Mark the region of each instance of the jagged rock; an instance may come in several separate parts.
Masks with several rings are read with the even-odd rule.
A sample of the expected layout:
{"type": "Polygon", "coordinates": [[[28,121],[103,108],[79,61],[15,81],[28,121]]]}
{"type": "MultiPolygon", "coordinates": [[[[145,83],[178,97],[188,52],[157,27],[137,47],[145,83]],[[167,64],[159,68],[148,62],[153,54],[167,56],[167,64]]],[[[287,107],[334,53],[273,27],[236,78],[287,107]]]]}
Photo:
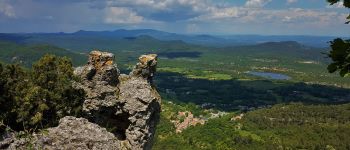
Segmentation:
{"type": "Polygon", "coordinates": [[[84,89],[87,95],[86,99],[83,106],[83,110],[88,113],[90,113],[94,110],[99,110],[100,107],[110,107],[115,106],[116,102],[117,102],[119,90],[117,86],[119,82],[118,79],[120,72],[116,65],[114,63],[113,65],[114,55],[110,53],[97,51],[92,51],[89,56],[89,60],[86,66],[76,68],[74,72],[77,75],[81,77],[82,81],[79,83],[74,83],[74,87],[84,89]]]}
{"type": "Polygon", "coordinates": [[[130,124],[128,128],[126,129],[125,134],[126,139],[130,144],[133,149],[151,149],[151,144],[155,131],[156,125],[159,119],[160,107],[160,97],[157,92],[151,87],[149,82],[142,78],[133,77],[126,81],[121,83],[120,88],[120,99],[124,104],[123,108],[123,112],[127,112],[128,118],[130,124]]]}
{"type": "Polygon", "coordinates": [[[130,74],[132,76],[138,77],[142,77],[146,79],[151,82],[155,72],[156,72],[157,60],[157,55],[155,54],[151,54],[147,55],[143,55],[140,57],[139,58],[139,63],[136,64],[136,65],[130,74]]]}
{"type": "Polygon", "coordinates": [[[142,55],[130,75],[120,74],[118,68],[113,64],[114,56],[115,55],[104,52],[94,51],[90,53],[88,65],[75,69],[75,73],[81,77],[83,81],[74,85],[78,88],[84,89],[87,94],[87,97],[84,103],[83,110],[87,113],[86,117],[92,122],[94,122],[104,127],[112,129],[112,131],[120,141],[124,141],[124,147],[131,149],[150,149],[155,130],[155,127],[159,119],[160,107],[160,97],[159,95],[152,85],[152,79],[156,70],[157,60],[157,55],[153,54],[147,55],[142,55]]]}
{"type": "Polygon", "coordinates": [[[77,76],[81,77],[81,81],[73,83],[73,87],[85,90],[86,98],[83,105],[84,117],[85,119],[81,118],[67,117],[61,119],[58,127],[48,129],[48,133],[34,134],[32,139],[24,138],[4,143],[5,147],[12,142],[9,149],[26,149],[26,144],[32,144],[34,149],[121,149],[144,150],[151,149],[156,126],[159,120],[161,99],[158,93],[152,84],[152,79],[156,70],[157,60],[157,55],[153,54],[149,55],[142,55],[130,75],[120,74],[119,70],[114,63],[114,54],[97,51],[92,51],[89,56],[89,61],[85,66],[76,68],[74,72],[77,76]]]}
{"type": "Polygon", "coordinates": [[[77,118],[68,116],[61,119],[59,123],[58,127],[50,128],[43,132],[38,134],[35,134],[31,137],[19,139],[15,141],[7,148],[13,150],[22,149],[24,150],[32,147],[36,149],[43,149],[68,150],[66,149],[76,150],[80,149],[83,150],[87,149],[96,150],[121,149],[120,143],[116,137],[105,129],[96,124],[90,123],[87,119],[81,118],[77,118]]]}

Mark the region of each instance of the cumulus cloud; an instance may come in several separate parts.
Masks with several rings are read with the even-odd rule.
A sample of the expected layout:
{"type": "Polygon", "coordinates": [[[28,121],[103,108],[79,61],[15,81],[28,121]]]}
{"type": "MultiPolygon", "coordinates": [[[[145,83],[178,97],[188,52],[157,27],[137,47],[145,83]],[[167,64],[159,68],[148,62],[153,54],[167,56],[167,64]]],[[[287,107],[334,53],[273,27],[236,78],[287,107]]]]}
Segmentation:
{"type": "Polygon", "coordinates": [[[153,20],[169,22],[182,20],[186,20],[200,15],[208,11],[213,7],[213,3],[208,0],[132,0],[134,1],[126,0],[110,0],[106,3],[105,7],[122,7],[133,8],[133,10],[139,14],[141,14],[146,18],[153,20]]]}
{"type": "Polygon", "coordinates": [[[333,24],[341,24],[345,19],[338,16],[343,16],[347,14],[345,14],[334,12],[328,12],[320,10],[312,10],[299,8],[281,9],[277,10],[271,9],[254,9],[242,7],[232,7],[234,8],[219,9],[210,13],[209,15],[204,15],[191,20],[197,22],[204,22],[208,23],[213,22],[219,22],[222,24],[250,24],[248,25],[258,24],[266,26],[268,25],[283,25],[283,24],[287,25],[302,26],[307,25],[322,26],[327,27],[325,26],[330,26],[333,24]]]}
{"type": "Polygon", "coordinates": [[[341,1],[341,2],[336,3],[332,5],[328,5],[325,7],[330,8],[345,8],[344,4],[343,6],[344,2],[341,1]]]}
{"type": "Polygon", "coordinates": [[[132,24],[141,23],[144,19],[143,17],[139,15],[135,12],[125,7],[111,7],[107,9],[105,21],[106,23],[115,24],[132,24]]]}
{"type": "MultiPolygon", "coordinates": [[[[308,25],[317,26],[330,26],[338,24],[342,25],[344,21],[344,14],[340,11],[336,9],[316,8],[318,9],[303,8],[293,8],[287,9],[276,6],[281,2],[269,0],[247,0],[241,4],[233,3],[223,0],[124,0],[62,0],[58,1],[38,0],[0,0],[0,15],[2,23],[11,24],[10,21],[17,21],[16,25],[20,22],[24,24],[33,24],[32,26],[36,27],[38,22],[48,30],[52,30],[53,26],[58,30],[71,31],[87,28],[90,29],[102,29],[100,30],[112,29],[116,27],[127,27],[154,28],[173,31],[173,28],[177,28],[183,32],[206,32],[227,30],[226,26],[236,31],[246,29],[250,26],[249,31],[260,30],[265,32],[264,28],[272,28],[279,25],[282,27],[281,30],[285,30],[284,26],[289,26],[300,27],[308,25]],[[264,7],[270,3],[276,3],[267,8],[264,7]]],[[[299,0],[283,0],[282,4],[295,3],[299,0]]],[[[331,8],[343,6],[339,3],[331,8]]],[[[42,30],[42,27],[37,27],[37,30],[42,30]]],[[[297,3],[295,6],[304,7],[297,3]]]]}
{"type": "Polygon", "coordinates": [[[246,7],[252,7],[256,8],[263,7],[267,4],[271,2],[273,0],[247,0],[247,2],[245,4],[246,7]]]}
{"type": "Polygon", "coordinates": [[[15,18],[16,16],[13,6],[7,3],[6,0],[0,0],[0,13],[6,16],[7,17],[11,18],[15,18]]]}
{"type": "Polygon", "coordinates": [[[185,7],[189,8],[193,10],[199,10],[209,4],[209,0],[132,0],[134,1],[126,0],[110,0],[106,3],[107,5],[105,6],[119,6],[129,7],[134,6],[132,7],[138,6],[155,9],[160,10],[170,10],[181,7],[185,7]]]}
{"type": "Polygon", "coordinates": [[[281,10],[277,13],[274,14],[277,19],[281,19],[284,22],[292,23],[290,22],[299,23],[311,23],[326,24],[330,23],[333,19],[338,17],[336,16],[341,15],[335,12],[327,12],[312,10],[303,9],[299,8],[293,8],[286,11],[281,10]]]}

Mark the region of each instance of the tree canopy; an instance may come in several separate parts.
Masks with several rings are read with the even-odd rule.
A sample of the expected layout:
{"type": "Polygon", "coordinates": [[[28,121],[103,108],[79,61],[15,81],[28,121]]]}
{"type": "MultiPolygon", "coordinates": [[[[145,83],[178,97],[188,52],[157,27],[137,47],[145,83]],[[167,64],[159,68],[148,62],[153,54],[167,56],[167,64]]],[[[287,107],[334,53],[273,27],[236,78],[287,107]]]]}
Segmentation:
{"type": "MultiPolygon", "coordinates": [[[[333,72],[339,71],[340,76],[344,77],[349,75],[350,73],[350,40],[345,40],[338,38],[330,42],[331,44],[331,50],[329,54],[328,55],[332,60],[332,62],[327,68],[330,73],[335,73],[333,72]]],[[[344,1],[338,0],[327,0],[331,5],[335,4],[339,2],[343,2],[344,7],[349,8],[350,8],[350,0],[342,0],[344,1]]],[[[349,15],[346,19],[349,20],[345,23],[348,24],[350,23],[350,14],[349,15]]]]}
{"type": "Polygon", "coordinates": [[[15,130],[32,129],[37,129],[44,128],[56,125],[59,119],[67,115],[78,116],[80,115],[81,109],[85,94],[82,90],[77,90],[72,87],[72,81],[74,80],[73,69],[70,59],[63,57],[57,57],[53,55],[46,55],[33,65],[31,70],[25,69],[16,64],[4,65],[0,65],[0,121],[2,121],[11,128],[15,130]]]}

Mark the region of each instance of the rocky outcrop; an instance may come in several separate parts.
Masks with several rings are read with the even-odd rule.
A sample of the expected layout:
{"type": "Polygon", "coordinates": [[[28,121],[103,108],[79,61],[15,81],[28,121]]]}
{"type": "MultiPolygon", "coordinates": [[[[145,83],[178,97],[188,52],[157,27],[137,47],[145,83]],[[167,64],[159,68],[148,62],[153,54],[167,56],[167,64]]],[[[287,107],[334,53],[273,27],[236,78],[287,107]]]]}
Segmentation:
{"type": "Polygon", "coordinates": [[[86,116],[89,120],[109,129],[114,133],[119,140],[124,142],[127,148],[136,149],[150,149],[155,130],[156,125],[159,119],[160,107],[160,96],[154,88],[152,84],[152,79],[156,70],[157,60],[157,55],[153,54],[147,55],[142,55],[130,75],[121,75],[116,65],[113,64],[114,54],[102,52],[94,51],[90,53],[88,64],[82,67],[76,69],[75,73],[82,78],[81,82],[76,84],[76,88],[81,88],[85,90],[87,95],[83,108],[86,113],[86,116]]]}
{"type": "MultiPolygon", "coordinates": [[[[83,105],[84,117],[85,119],[81,118],[67,117],[62,119],[58,127],[48,129],[48,135],[35,135],[34,146],[43,147],[49,149],[60,149],[59,146],[67,145],[62,149],[131,149],[136,150],[147,149],[151,149],[153,136],[154,136],[156,125],[159,120],[161,99],[152,82],[153,77],[156,70],[157,60],[157,55],[153,54],[147,55],[142,55],[139,59],[139,61],[129,75],[121,74],[118,68],[114,63],[114,54],[97,51],[92,51],[89,55],[89,61],[85,66],[76,68],[74,72],[82,80],[73,84],[74,88],[83,89],[86,93],[86,98],[83,105]]],[[[21,149],[21,143],[29,143],[20,138],[10,145],[17,148],[21,149]]]]}
{"type": "Polygon", "coordinates": [[[61,119],[58,127],[50,128],[40,133],[36,134],[29,138],[24,138],[16,141],[10,145],[9,149],[13,150],[22,149],[24,150],[33,148],[38,149],[61,150],[75,150],[79,149],[83,150],[90,149],[94,150],[101,149],[121,149],[121,144],[116,137],[105,129],[96,124],[90,122],[86,119],[82,118],[77,118],[68,116],[61,119]]]}
{"type": "Polygon", "coordinates": [[[157,55],[155,54],[152,54],[148,55],[143,55],[140,57],[139,58],[139,63],[137,63],[133,70],[130,74],[131,76],[138,77],[142,77],[150,82],[152,82],[152,77],[153,79],[154,74],[156,71],[157,59],[157,55]]]}
{"type": "Polygon", "coordinates": [[[92,51],[89,56],[88,62],[85,66],[76,68],[74,73],[82,79],[79,83],[74,83],[74,87],[83,89],[86,93],[86,98],[84,102],[83,109],[85,112],[93,116],[94,111],[101,111],[101,107],[114,107],[118,101],[119,90],[118,86],[119,84],[119,80],[120,72],[116,64],[113,63],[114,57],[113,53],[109,53],[97,51],[92,51]]]}

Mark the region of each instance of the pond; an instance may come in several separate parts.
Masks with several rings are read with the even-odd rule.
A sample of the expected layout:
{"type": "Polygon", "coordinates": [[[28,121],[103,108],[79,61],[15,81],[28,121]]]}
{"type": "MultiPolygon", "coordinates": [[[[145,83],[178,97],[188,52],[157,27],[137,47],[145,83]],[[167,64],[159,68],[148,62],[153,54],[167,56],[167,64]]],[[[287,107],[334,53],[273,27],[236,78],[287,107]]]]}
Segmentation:
{"type": "Polygon", "coordinates": [[[252,75],[261,77],[269,79],[282,80],[287,80],[291,79],[291,77],[283,74],[268,72],[262,72],[248,71],[247,73],[252,75]]]}

